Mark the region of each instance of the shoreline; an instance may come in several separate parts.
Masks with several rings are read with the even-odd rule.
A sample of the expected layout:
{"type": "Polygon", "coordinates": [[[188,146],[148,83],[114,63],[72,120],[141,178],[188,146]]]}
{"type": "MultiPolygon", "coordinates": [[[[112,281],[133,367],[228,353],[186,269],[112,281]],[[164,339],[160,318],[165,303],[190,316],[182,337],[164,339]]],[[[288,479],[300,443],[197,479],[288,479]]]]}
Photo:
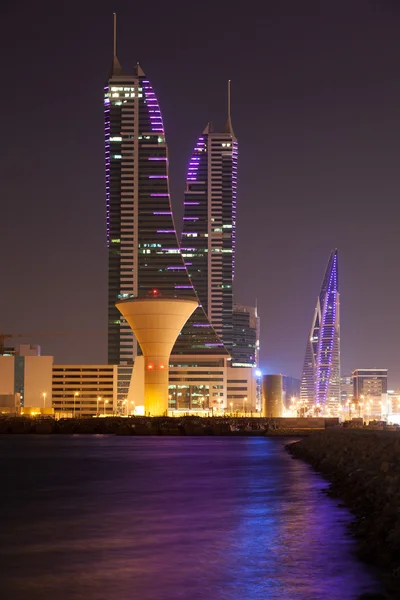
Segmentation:
{"type": "Polygon", "coordinates": [[[293,458],[306,461],[321,475],[330,482],[327,494],[347,507],[356,518],[348,529],[357,541],[357,555],[359,559],[375,568],[387,591],[387,596],[378,595],[369,597],[394,600],[400,598],[400,432],[339,429],[317,432],[299,441],[287,444],[285,448],[293,458]]]}
{"type": "Polygon", "coordinates": [[[52,434],[56,435],[83,434],[87,435],[106,434],[120,436],[230,436],[234,437],[241,436],[260,437],[264,436],[273,437],[303,437],[315,432],[324,430],[320,427],[290,427],[280,424],[278,420],[256,417],[194,417],[190,416],[174,417],[108,417],[72,418],[56,420],[52,418],[37,418],[17,416],[0,418],[0,435],[41,435],[52,434]]]}

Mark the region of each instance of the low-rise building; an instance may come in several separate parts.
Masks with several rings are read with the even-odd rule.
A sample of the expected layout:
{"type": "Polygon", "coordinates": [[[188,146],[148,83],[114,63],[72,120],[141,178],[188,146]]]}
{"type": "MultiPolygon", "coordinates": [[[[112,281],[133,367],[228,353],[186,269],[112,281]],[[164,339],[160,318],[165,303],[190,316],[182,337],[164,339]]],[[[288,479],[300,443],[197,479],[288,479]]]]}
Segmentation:
{"type": "Polygon", "coordinates": [[[353,402],[355,405],[355,412],[354,416],[376,419],[382,419],[388,411],[387,406],[387,391],[388,369],[382,369],[374,368],[372,369],[357,369],[352,373],[353,381],[353,402]]]}
{"type": "Polygon", "coordinates": [[[118,367],[114,365],[54,365],[52,372],[52,400],[55,413],[57,418],[75,417],[106,416],[117,414],[122,414],[117,409],[118,367]]]}

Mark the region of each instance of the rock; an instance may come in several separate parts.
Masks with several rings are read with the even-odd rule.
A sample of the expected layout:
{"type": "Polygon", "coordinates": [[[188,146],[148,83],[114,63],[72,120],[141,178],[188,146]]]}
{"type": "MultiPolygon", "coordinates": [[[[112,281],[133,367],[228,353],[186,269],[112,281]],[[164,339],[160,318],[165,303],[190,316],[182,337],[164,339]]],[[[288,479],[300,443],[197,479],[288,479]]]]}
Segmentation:
{"type": "MultiPolygon", "coordinates": [[[[396,588],[394,598],[400,598],[398,592],[400,573],[400,441],[399,432],[347,429],[335,429],[314,433],[300,441],[288,445],[287,449],[292,456],[306,460],[332,482],[327,494],[343,501],[356,516],[356,520],[350,527],[358,542],[358,556],[363,560],[379,567],[388,589],[396,588]]],[[[384,598],[384,595],[364,595],[359,598],[384,598]]]]}

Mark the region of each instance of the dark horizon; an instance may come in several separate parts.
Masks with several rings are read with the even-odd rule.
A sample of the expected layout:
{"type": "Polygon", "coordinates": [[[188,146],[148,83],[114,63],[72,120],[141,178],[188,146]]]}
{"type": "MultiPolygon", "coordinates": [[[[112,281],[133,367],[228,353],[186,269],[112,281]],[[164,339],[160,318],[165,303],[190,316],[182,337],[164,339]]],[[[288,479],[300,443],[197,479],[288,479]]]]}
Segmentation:
{"type": "Polygon", "coordinates": [[[294,0],[252,11],[245,12],[224,1],[214,6],[188,6],[179,0],[171,5],[159,2],[135,7],[125,1],[71,2],[63,9],[45,1],[38,8],[23,0],[18,5],[6,0],[0,10],[6,28],[1,38],[4,87],[2,98],[5,147],[2,164],[2,204],[0,333],[39,333],[27,341],[41,344],[43,354],[54,354],[56,363],[105,363],[107,351],[107,276],[103,144],[103,86],[108,77],[112,58],[112,12],[118,14],[118,57],[127,72],[138,60],[152,84],[160,102],[169,149],[171,190],[176,226],[181,229],[186,171],[196,139],[209,120],[221,126],[226,118],[226,82],[232,80],[232,124],[239,142],[239,178],[235,295],[237,303],[253,305],[257,298],[261,323],[261,368],[264,373],[280,372],[299,378],[313,312],[330,252],[339,248],[342,376],[357,368],[389,368],[389,388],[400,387],[400,368],[396,359],[399,330],[397,304],[400,291],[398,256],[400,121],[400,46],[398,42],[400,7],[390,1],[340,1],[329,7],[312,0],[302,7],[294,0]],[[40,332],[81,331],[95,332],[87,336],[40,336],[40,332]]]}

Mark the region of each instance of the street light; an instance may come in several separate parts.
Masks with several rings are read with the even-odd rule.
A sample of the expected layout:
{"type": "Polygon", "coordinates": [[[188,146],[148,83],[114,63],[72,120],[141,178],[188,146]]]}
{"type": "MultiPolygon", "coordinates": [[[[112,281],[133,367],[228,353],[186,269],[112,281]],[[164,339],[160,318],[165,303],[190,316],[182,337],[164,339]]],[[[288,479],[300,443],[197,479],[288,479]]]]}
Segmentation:
{"type": "Polygon", "coordinates": [[[123,413],[124,411],[125,416],[128,416],[127,400],[126,398],[123,402],[124,409],[123,413]]]}
{"type": "Polygon", "coordinates": [[[97,416],[99,416],[99,402],[100,402],[102,398],[100,396],[98,397],[97,398],[97,416]]]}
{"type": "Polygon", "coordinates": [[[230,402],[231,413],[231,417],[233,414],[233,404],[234,403],[230,402]]]}
{"type": "Polygon", "coordinates": [[[42,393],[43,399],[43,407],[45,410],[46,406],[46,399],[47,393],[45,392],[42,393]]]}
{"type": "Polygon", "coordinates": [[[107,403],[108,405],[108,400],[105,400],[104,398],[103,409],[104,415],[106,415],[105,406],[107,403]]]}
{"type": "Polygon", "coordinates": [[[245,413],[245,403],[246,403],[248,398],[247,397],[247,396],[243,398],[243,413],[246,414],[247,410],[245,413]]]}
{"type": "Polygon", "coordinates": [[[75,419],[75,405],[76,397],[79,396],[79,392],[75,392],[74,395],[74,399],[73,412],[73,416],[75,419]]]}

